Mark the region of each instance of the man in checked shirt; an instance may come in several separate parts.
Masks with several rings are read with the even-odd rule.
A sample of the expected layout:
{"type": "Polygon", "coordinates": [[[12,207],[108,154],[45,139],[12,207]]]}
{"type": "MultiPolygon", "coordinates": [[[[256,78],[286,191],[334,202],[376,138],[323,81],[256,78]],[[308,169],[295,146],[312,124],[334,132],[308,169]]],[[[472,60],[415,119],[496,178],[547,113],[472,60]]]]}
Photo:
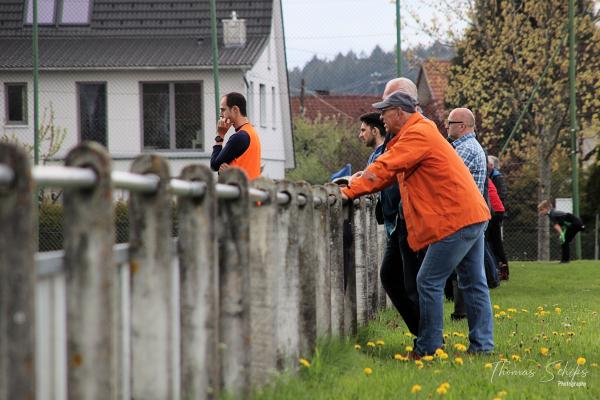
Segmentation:
{"type": "MultiPolygon", "coordinates": [[[[449,140],[471,173],[480,192],[485,198],[486,194],[487,166],[487,160],[486,155],[481,145],[477,140],[474,132],[475,120],[473,113],[468,108],[456,108],[450,112],[446,124],[449,140]]],[[[451,277],[453,287],[455,308],[451,316],[454,320],[466,318],[466,311],[462,291],[459,287],[456,274],[451,277]]]]}

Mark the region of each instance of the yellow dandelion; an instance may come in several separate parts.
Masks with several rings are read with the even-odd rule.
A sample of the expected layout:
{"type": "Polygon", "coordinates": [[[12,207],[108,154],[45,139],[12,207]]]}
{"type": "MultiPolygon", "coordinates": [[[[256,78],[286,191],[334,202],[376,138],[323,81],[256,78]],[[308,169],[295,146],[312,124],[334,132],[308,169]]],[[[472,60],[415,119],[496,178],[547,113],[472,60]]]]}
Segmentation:
{"type": "Polygon", "coordinates": [[[442,360],[445,360],[449,358],[447,357],[449,357],[447,353],[444,353],[442,354],[438,357],[442,360]]]}
{"type": "Polygon", "coordinates": [[[554,368],[557,369],[557,370],[561,368],[561,363],[557,362],[556,364],[555,362],[554,368]]]}
{"type": "Polygon", "coordinates": [[[556,331],[554,331],[551,333],[555,336],[558,336],[560,334],[556,331]]]}
{"type": "Polygon", "coordinates": [[[445,351],[443,349],[439,348],[435,350],[435,356],[436,356],[440,357],[439,356],[445,353],[445,351]]]}
{"type": "Polygon", "coordinates": [[[540,350],[540,354],[543,356],[547,356],[549,352],[549,349],[545,347],[541,347],[540,350]]]}
{"type": "Polygon", "coordinates": [[[422,386],[418,384],[416,384],[411,387],[411,393],[415,394],[421,392],[422,388],[422,386]]]}
{"type": "Polygon", "coordinates": [[[583,365],[586,363],[586,359],[583,357],[578,357],[576,361],[578,365],[582,366],[583,365]]]}
{"type": "Polygon", "coordinates": [[[547,339],[549,338],[545,335],[541,338],[545,341],[549,340],[547,339]]]}
{"type": "Polygon", "coordinates": [[[522,308],[521,311],[525,313],[528,313],[529,312],[528,309],[526,309],[522,308]]]}
{"type": "Polygon", "coordinates": [[[302,358],[299,359],[299,364],[300,364],[305,367],[309,368],[311,366],[310,362],[306,359],[302,358]]]}
{"type": "Polygon", "coordinates": [[[506,312],[505,311],[501,311],[498,313],[501,317],[502,316],[506,315],[506,312]]]}
{"type": "Polygon", "coordinates": [[[382,340],[377,340],[376,343],[376,345],[380,346],[384,346],[385,342],[382,340]]]}
{"type": "Polygon", "coordinates": [[[409,352],[413,351],[413,347],[411,346],[406,346],[405,349],[405,351],[409,352]]]}
{"type": "Polygon", "coordinates": [[[519,355],[513,354],[511,357],[512,360],[515,361],[520,361],[521,359],[521,357],[519,355]]]}
{"type": "Polygon", "coordinates": [[[487,369],[491,369],[493,367],[492,363],[486,363],[485,365],[484,363],[484,368],[487,369]]]}
{"type": "Polygon", "coordinates": [[[415,366],[416,364],[419,368],[423,368],[424,366],[424,365],[423,361],[419,360],[415,360],[415,366]]]}
{"type": "Polygon", "coordinates": [[[445,382],[441,384],[440,387],[446,387],[444,388],[448,389],[450,388],[450,384],[447,382],[445,382]]]}
{"type": "Polygon", "coordinates": [[[531,352],[531,348],[526,348],[524,349],[525,353],[530,354],[531,352]]]}
{"type": "Polygon", "coordinates": [[[408,359],[408,357],[406,357],[401,354],[395,354],[394,357],[395,360],[403,361],[407,361],[408,359]]]}
{"type": "Polygon", "coordinates": [[[360,344],[355,344],[354,347],[355,350],[361,350],[361,348],[362,348],[360,344]]]}
{"type": "Polygon", "coordinates": [[[517,309],[513,308],[509,308],[508,307],[507,312],[517,313],[517,309]]]}
{"type": "Polygon", "coordinates": [[[575,336],[575,332],[569,331],[571,332],[567,332],[567,334],[570,338],[571,337],[575,336]]]}
{"type": "Polygon", "coordinates": [[[598,364],[596,363],[592,363],[591,362],[590,367],[595,368],[599,367],[598,366],[598,364]]]}
{"type": "Polygon", "coordinates": [[[497,393],[498,398],[499,397],[502,398],[506,396],[508,394],[507,391],[503,390],[502,390],[497,393]]]}
{"type": "Polygon", "coordinates": [[[495,318],[499,318],[501,316],[497,313],[495,314],[494,315],[495,318]]]}
{"type": "Polygon", "coordinates": [[[503,400],[499,397],[495,397],[491,400],[503,400]]]}
{"type": "Polygon", "coordinates": [[[460,357],[456,357],[454,360],[455,364],[459,365],[463,365],[463,363],[464,363],[462,358],[460,357]]]}
{"type": "Polygon", "coordinates": [[[444,333],[443,336],[444,339],[448,339],[449,335],[446,333],[444,333]]]}
{"type": "Polygon", "coordinates": [[[467,348],[464,344],[458,343],[454,345],[454,348],[458,351],[463,352],[467,350],[467,348]]]}
{"type": "Polygon", "coordinates": [[[433,356],[429,355],[425,355],[427,356],[423,356],[421,359],[425,361],[431,361],[433,360],[433,356]]]}
{"type": "Polygon", "coordinates": [[[447,393],[448,389],[446,387],[442,386],[441,386],[436,389],[436,393],[439,395],[445,395],[447,393]]]}
{"type": "Polygon", "coordinates": [[[367,347],[376,347],[376,344],[374,342],[370,341],[368,342],[367,343],[367,347]]]}
{"type": "Polygon", "coordinates": [[[494,303],[493,307],[495,310],[499,310],[501,307],[499,305],[495,304],[494,303]]]}
{"type": "Polygon", "coordinates": [[[367,367],[363,370],[364,373],[367,377],[371,375],[373,372],[373,370],[371,368],[367,367]]]}
{"type": "Polygon", "coordinates": [[[559,307],[557,307],[554,309],[555,313],[560,314],[561,312],[561,308],[559,307]]]}

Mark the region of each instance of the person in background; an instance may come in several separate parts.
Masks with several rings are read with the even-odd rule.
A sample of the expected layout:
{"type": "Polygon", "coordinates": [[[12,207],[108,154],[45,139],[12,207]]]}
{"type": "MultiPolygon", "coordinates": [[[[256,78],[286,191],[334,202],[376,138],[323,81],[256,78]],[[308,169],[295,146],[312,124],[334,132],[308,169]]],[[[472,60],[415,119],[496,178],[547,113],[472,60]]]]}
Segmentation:
{"type": "Polygon", "coordinates": [[[261,145],[259,136],[250,122],[247,117],[245,97],[241,93],[231,92],[222,97],[220,103],[220,118],[217,124],[217,134],[211,157],[210,166],[212,170],[220,172],[229,167],[238,167],[245,172],[249,180],[253,180],[260,176],[261,172],[261,145]],[[223,147],[224,137],[232,126],[235,131],[229,138],[225,147],[223,147]]]}
{"type": "Polygon", "coordinates": [[[370,147],[373,151],[368,160],[367,165],[371,164],[383,151],[386,132],[383,124],[380,119],[380,114],[377,112],[365,113],[359,117],[361,124],[359,134],[359,140],[365,144],[365,146],[370,147]]]}
{"type": "Polygon", "coordinates": [[[487,158],[488,162],[488,170],[489,176],[496,188],[500,200],[503,204],[506,210],[508,203],[508,192],[506,182],[503,175],[500,170],[500,163],[498,158],[489,154],[487,158]]]}
{"type": "Polygon", "coordinates": [[[509,280],[509,269],[508,260],[503,246],[502,227],[505,212],[505,208],[496,186],[490,177],[488,180],[488,194],[493,213],[486,234],[486,239],[488,242],[492,251],[498,260],[501,280],[509,280]]]}
{"type": "Polygon", "coordinates": [[[559,235],[559,237],[561,244],[561,263],[566,263],[570,262],[570,243],[578,232],[585,230],[583,223],[579,218],[571,213],[556,210],[552,208],[552,204],[549,200],[545,200],[538,205],[538,211],[540,215],[548,215],[551,223],[559,235]]]}

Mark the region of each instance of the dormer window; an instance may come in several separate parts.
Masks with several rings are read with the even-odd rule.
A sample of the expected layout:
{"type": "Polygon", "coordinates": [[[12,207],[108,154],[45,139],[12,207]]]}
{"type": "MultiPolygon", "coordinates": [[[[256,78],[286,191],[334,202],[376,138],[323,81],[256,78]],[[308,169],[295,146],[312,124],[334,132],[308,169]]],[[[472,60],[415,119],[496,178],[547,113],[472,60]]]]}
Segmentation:
{"type": "MultiPolygon", "coordinates": [[[[91,11],[90,0],[38,0],[38,23],[42,25],[54,24],[67,25],[88,25],[90,22],[91,11]]],[[[32,24],[33,20],[33,13],[32,0],[27,0],[26,13],[26,24],[32,24]]]]}
{"type": "MultiPolygon", "coordinates": [[[[38,24],[55,24],[56,4],[56,0],[38,0],[38,24]]],[[[32,0],[27,0],[26,15],[26,24],[33,24],[33,13],[32,0]]]]}

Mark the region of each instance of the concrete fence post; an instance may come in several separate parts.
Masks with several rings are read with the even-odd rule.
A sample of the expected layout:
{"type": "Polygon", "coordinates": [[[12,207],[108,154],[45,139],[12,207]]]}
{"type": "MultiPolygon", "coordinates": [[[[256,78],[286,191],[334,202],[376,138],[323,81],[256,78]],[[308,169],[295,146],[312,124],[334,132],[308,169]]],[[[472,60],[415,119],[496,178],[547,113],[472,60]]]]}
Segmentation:
{"type": "Polygon", "coordinates": [[[327,183],[325,187],[329,198],[333,199],[334,203],[329,206],[329,228],[330,232],[329,247],[329,262],[331,278],[331,334],[334,336],[340,336],[344,335],[344,260],[343,253],[344,243],[343,238],[344,224],[341,193],[337,184],[327,183]]]}
{"type": "Polygon", "coordinates": [[[220,318],[219,331],[221,354],[221,380],[225,393],[238,397],[246,397],[248,392],[249,376],[250,320],[250,278],[249,261],[250,256],[249,239],[249,209],[248,181],[244,172],[237,168],[230,168],[219,174],[219,183],[232,185],[238,187],[241,195],[236,199],[220,200],[218,210],[219,267],[220,305],[220,318]]]}
{"type": "Polygon", "coordinates": [[[250,186],[268,193],[268,200],[263,202],[255,202],[250,205],[250,218],[252,222],[250,226],[250,306],[251,339],[250,348],[250,380],[251,386],[265,385],[273,377],[277,369],[277,333],[278,327],[276,309],[277,301],[276,296],[277,284],[277,243],[281,228],[277,220],[278,211],[275,184],[272,180],[262,177],[252,181],[250,186]]]}
{"type": "Polygon", "coordinates": [[[378,301],[380,281],[378,271],[378,256],[377,233],[377,223],[375,214],[376,200],[376,196],[370,195],[367,202],[365,227],[366,235],[366,263],[368,291],[368,319],[374,319],[378,312],[378,301]]]}
{"type": "Polygon", "coordinates": [[[367,261],[369,257],[367,252],[368,240],[368,232],[365,228],[369,226],[365,223],[367,218],[366,211],[366,201],[364,196],[358,199],[357,204],[353,204],[354,211],[353,220],[354,257],[355,261],[357,323],[364,326],[369,320],[369,305],[368,278],[367,261]]]}
{"type": "Polygon", "coordinates": [[[278,368],[282,369],[296,366],[299,355],[300,309],[300,286],[298,212],[297,192],[294,184],[288,181],[277,181],[276,190],[290,195],[290,202],[278,208],[279,239],[276,246],[279,250],[277,267],[277,322],[278,326],[277,335],[277,344],[278,348],[277,357],[278,368]]]}
{"type": "MultiPolygon", "coordinates": [[[[343,255],[344,299],[344,335],[349,336],[354,335],[357,330],[357,309],[356,276],[356,260],[354,236],[354,216],[355,212],[353,202],[343,205],[343,255]]],[[[359,200],[364,202],[364,199],[359,200]]]]}
{"type": "Polygon", "coordinates": [[[34,261],[34,254],[37,248],[34,232],[32,181],[28,156],[23,150],[12,144],[0,143],[0,162],[13,170],[15,179],[7,185],[0,185],[0,400],[19,399],[35,399],[35,299],[36,271],[34,261]]]}
{"type": "Polygon", "coordinates": [[[173,253],[171,199],[169,188],[169,169],[164,159],[155,155],[144,155],[135,159],[131,168],[132,173],[157,175],[160,179],[157,192],[153,194],[131,193],[129,201],[130,246],[131,334],[131,397],[138,399],[172,399],[174,394],[175,380],[172,364],[173,333],[171,299],[171,264],[173,253]]]}
{"type": "Polygon", "coordinates": [[[203,198],[182,197],[178,198],[178,224],[179,230],[178,251],[180,275],[181,355],[181,379],[182,397],[186,399],[204,399],[215,398],[219,389],[219,357],[218,350],[219,292],[218,269],[218,246],[216,228],[217,202],[213,173],[206,165],[191,165],[184,168],[181,174],[181,180],[206,182],[206,190],[203,198]]]}
{"type": "Polygon", "coordinates": [[[313,186],[313,194],[314,198],[319,198],[323,201],[320,205],[316,206],[313,212],[313,230],[315,238],[314,243],[315,248],[316,282],[316,328],[318,337],[331,335],[331,274],[329,257],[330,245],[330,235],[329,208],[327,202],[328,195],[324,186],[313,186]]]}
{"type": "Polygon", "coordinates": [[[298,206],[298,222],[297,227],[299,234],[299,266],[300,288],[300,320],[299,325],[300,329],[299,333],[300,341],[300,355],[305,356],[313,353],[316,345],[316,266],[315,233],[313,229],[313,218],[314,208],[312,187],[306,182],[298,182],[296,185],[297,194],[305,197],[307,203],[298,206]]]}
{"type": "Polygon", "coordinates": [[[97,176],[97,183],[93,188],[64,188],[64,257],[67,307],[67,353],[68,397],[72,399],[116,399],[118,395],[118,336],[117,332],[118,320],[117,301],[118,297],[117,270],[113,262],[113,247],[115,240],[114,210],[112,204],[111,161],[107,151],[99,144],[92,142],[85,142],[70,151],[66,158],[65,165],[71,167],[92,168],[97,176]]]}

